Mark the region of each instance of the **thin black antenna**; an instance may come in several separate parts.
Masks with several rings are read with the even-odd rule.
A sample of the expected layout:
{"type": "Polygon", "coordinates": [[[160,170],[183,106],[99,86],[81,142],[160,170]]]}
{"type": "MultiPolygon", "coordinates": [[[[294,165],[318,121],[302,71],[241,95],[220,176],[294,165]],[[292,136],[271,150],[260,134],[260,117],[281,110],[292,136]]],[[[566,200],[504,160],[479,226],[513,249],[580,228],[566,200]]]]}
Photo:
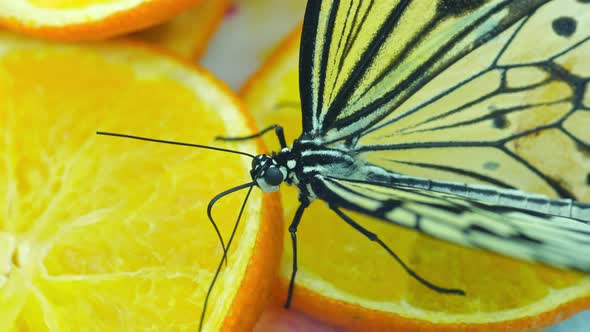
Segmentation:
{"type": "MultiPolygon", "coordinates": [[[[252,182],[231,188],[218,194],[213,198],[210,201],[208,205],[207,212],[208,217],[215,230],[220,241],[224,252],[224,256],[225,258],[226,249],[224,241],[222,236],[212,216],[212,209],[217,201],[225,196],[248,187],[253,187],[255,184],[255,182],[252,182]]],[[[227,265],[227,260],[226,263],[227,265]]]]}
{"type": "Polygon", "coordinates": [[[227,252],[228,252],[238,228],[240,220],[251,192],[256,183],[252,182],[230,189],[234,191],[248,187],[250,187],[246,195],[241,207],[235,224],[231,234],[228,241],[227,250],[224,249],[223,256],[218,265],[212,281],[208,289],[205,299],[200,319],[199,326],[199,331],[202,331],[203,324],[209,299],[212,292],[214,286],[220,273],[223,263],[227,258],[227,252]]]}
{"type": "Polygon", "coordinates": [[[253,159],[255,156],[251,154],[239,151],[215,147],[204,145],[189,143],[156,139],[138,136],[125,134],[107,132],[97,131],[96,134],[98,135],[111,136],[132,139],[152,142],[168,144],[186,146],[199,148],[212,150],[225,152],[247,156],[253,159]]]}

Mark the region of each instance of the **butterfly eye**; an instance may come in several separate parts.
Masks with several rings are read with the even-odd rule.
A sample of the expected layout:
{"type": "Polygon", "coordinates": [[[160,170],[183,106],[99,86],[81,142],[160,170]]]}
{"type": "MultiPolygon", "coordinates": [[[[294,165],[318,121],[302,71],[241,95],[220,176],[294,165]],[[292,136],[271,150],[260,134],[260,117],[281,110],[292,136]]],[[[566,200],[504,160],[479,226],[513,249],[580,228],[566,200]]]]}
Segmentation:
{"type": "Polygon", "coordinates": [[[270,166],[267,170],[264,176],[266,183],[272,186],[276,186],[282,183],[283,179],[283,175],[279,168],[274,166],[270,166]]]}

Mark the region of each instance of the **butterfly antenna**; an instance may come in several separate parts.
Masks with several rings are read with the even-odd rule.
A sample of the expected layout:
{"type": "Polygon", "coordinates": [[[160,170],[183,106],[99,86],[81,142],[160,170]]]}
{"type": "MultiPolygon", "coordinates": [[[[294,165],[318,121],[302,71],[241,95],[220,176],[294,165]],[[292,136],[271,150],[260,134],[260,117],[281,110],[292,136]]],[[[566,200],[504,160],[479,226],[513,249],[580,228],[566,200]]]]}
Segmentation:
{"type": "Polygon", "coordinates": [[[257,133],[248,136],[230,137],[218,136],[214,139],[225,141],[242,141],[257,138],[262,136],[269,131],[274,130],[278,140],[282,149],[287,147],[283,128],[280,126],[275,124],[271,125],[257,133]]]}
{"type": "Polygon", "coordinates": [[[376,234],[369,231],[354,221],[354,220],[334,206],[330,206],[331,209],[348,224],[371,240],[375,242],[388,252],[409,275],[428,288],[440,293],[459,295],[465,295],[464,291],[460,289],[446,288],[435,285],[419,275],[404,263],[399,256],[384,243],[376,234]]]}
{"type": "MultiPolygon", "coordinates": [[[[253,159],[255,156],[251,154],[239,151],[209,146],[205,145],[173,141],[157,139],[133,135],[109,132],[97,131],[96,134],[99,135],[108,136],[131,139],[139,140],[158,143],[193,147],[236,154],[247,156],[253,159]]],[[[209,219],[214,228],[222,247],[224,251],[226,250],[224,241],[222,236],[218,228],[211,215],[211,209],[213,205],[220,198],[224,196],[237,190],[242,189],[246,187],[243,187],[231,189],[220,194],[213,198],[209,204],[208,211],[209,219]]]]}
{"type": "Polygon", "coordinates": [[[224,262],[227,262],[227,253],[232,243],[237,230],[247,202],[254,186],[256,185],[254,181],[231,189],[226,192],[234,192],[245,188],[249,188],[243,202],[233,229],[231,233],[228,241],[227,248],[224,248],[223,256],[218,265],[212,281],[208,289],[203,306],[199,324],[199,331],[202,331],[203,324],[209,299],[215,284],[219,275],[224,262]]]}
{"type": "Polygon", "coordinates": [[[97,131],[96,134],[99,135],[110,136],[131,139],[153,142],[160,143],[175,145],[194,147],[199,148],[218,151],[236,154],[247,156],[253,159],[255,156],[251,154],[239,151],[198,144],[174,141],[164,140],[144,137],[132,135],[117,133],[97,131]]]}
{"type": "MultiPolygon", "coordinates": [[[[250,187],[250,188],[254,186],[256,182],[252,182],[245,184],[231,188],[218,194],[210,200],[207,210],[207,214],[210,222],[215,230],[224,252],[224,260],[226,256],[226,247],[221,233],[212,216],[212,209],[218,200],[230,194],[243,189],[250,187]]],[[[226,263],[227,265],[227,260],[226,263]]]]}

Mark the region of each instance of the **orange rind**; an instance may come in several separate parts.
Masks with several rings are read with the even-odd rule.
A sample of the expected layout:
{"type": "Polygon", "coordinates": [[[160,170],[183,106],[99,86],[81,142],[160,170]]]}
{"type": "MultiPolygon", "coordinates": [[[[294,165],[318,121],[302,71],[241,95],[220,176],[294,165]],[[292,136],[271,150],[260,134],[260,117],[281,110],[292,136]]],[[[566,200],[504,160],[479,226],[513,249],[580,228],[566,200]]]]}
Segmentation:
{"type": "Polygon", "coordinates": [[[139,30],[162,22],[197,4],[203,0],[61,0],[0,0],[0,26],[25,33],[44,38],[65,41],[99,40],[139,30]]]}

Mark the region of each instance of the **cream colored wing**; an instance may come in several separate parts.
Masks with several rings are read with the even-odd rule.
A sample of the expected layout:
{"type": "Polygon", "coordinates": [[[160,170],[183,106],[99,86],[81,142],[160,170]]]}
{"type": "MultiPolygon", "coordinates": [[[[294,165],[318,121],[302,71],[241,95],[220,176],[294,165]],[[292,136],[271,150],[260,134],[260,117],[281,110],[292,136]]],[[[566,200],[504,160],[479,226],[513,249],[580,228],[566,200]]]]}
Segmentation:
{"type": "Polygon", "coordinates": [[[542,6],[482,46],[466,55],[417,91],[408,99],[373,126],[360,132],[354,148],[360,158],[391,171],[438,180],[490,185],[498,187],[519,189],[551,196],[584,200],[590,200],[590,66],[590,2],[575,0],[554,0],[542,6]]]}
{"type": "Polygon", "coordinates": [[[402,187],[394,187],[377,183],[328,177],[317,175],[311,183],[313,192],[322,200],[332,207],[346,209],[370,215],[387,222],[414,229],[428,235],[455,243],[489,250],[512,257],[590,272],[590,224],[567,218],[551,216],[530,211],[488,205],[449,194],[443,194],[421,189],[402,187]]]}
{"type": "Polygon", "coordinates": [[[451,65],[526,17],[549,0],[482,0],[466,1],[444,0],[350,0],[332,1],[310,0],[307,7],[303,29],[300,57],[300,87],[304,135],[309,138],[316,138],[327,143],[356,136],[392,113],[405,101],[451,65]]]}

